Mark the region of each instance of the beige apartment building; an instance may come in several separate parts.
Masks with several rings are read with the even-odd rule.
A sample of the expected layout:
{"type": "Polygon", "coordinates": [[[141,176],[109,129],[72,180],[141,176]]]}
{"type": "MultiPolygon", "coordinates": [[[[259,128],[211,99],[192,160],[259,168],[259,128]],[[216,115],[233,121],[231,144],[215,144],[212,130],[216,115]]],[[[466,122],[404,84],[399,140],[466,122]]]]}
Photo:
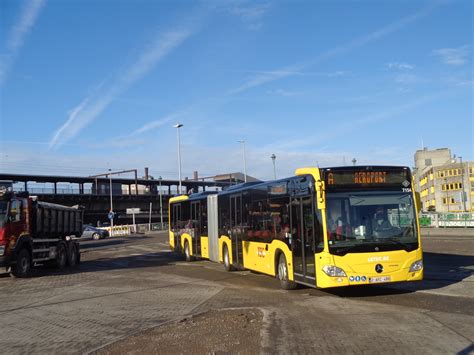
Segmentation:
{"type": "Polygon", "coordinates": [[[464,161],[459,157],[452,156],[449,148],[441,148],[432,150],[424,149],[416,151],[415,156],[415,168],[414,173],[416,190],[420,193],[422,204],[422,211],[451,212],[474,212],[474,161],[464,161]]]}

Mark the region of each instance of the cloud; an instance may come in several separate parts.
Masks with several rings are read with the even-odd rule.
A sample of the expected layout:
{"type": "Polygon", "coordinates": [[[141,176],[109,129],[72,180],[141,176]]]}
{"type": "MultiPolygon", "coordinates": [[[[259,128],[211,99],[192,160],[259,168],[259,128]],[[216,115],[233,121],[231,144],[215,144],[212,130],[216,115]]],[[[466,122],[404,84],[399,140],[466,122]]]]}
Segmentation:
{"type": "Polygon", "coordinates": [[[400,74],[396,76],[395,81],[396,83],[403,84],[412,84],[416,83],[420,81],[420,79],[418,76],[411,74],[400,74]]]}
{"type": "Polygon", "coordinates": [[[287,97],[291,97],[298,96],[302,95],[302,92],[298,91],[293,91],[282,89],[273,89],[275,90],[271,90],[267,91],[268,94],[273,95],[277,95],[287,97]]]}
{"type": "Polygon", "coordinates": [[[270,8],[270,3],[265,3],[248,5],[240,3],[235,5],[231,7],[230,12],[235,15],[240,17],[241,21],[245,24],[248,29],[253,30],[257,30],[261,28],[263,24],[262,21],[263,16],[267,13],[270,8]]]}
{"type": "Polygon", "coordinates": [[[439,49],[432,51],[433,55],[438,56],[442,62],[449,65],[458,66],[464,65],[468,59],[470,52],[470,45],[465,45],[455,48],[447,48],[439,49]]]}
{"type": "Polygon", "coordinates": [[[309,61],[284,67],[267,73],[263,72],[254,76],[238,87],[230,91],[230,94],[238,94],[248,90],[276,80],[282,79],[303,71],[307,67],[326,61],[332,58],[346,53],[356,48],[358,48],[382,38],[402,29],[411,23],[429,14],[434,8],[438,6],[438,2],[435,2],[412,14],[399,19],[370,33],[359,37],[345,44],[333,48],[326,51],[309,61]]]}
{"type": "Polygon", "coordinates": [[[7,53],[2,56],[0,63],[0,86],[5,82],[8,71],[23,45],[28,34],[31,30],[35,23],[41,10],[44,6],[46,2],[45,0],[32,0],[25,3],[18,21],[14,25],[8,38],[6,45],[7,53]]]}
{"type": "Polygon", "coordinates": [[[261,72],[257,74],[246,82],[238,87],[230,91],[230,94],[237,94],[245,91],[252,88],[260,86],[266,83],[270,82],[287,77],[299,72],[304,67],[300,65],[293,65],[295,66],[290,66],[283,68],[279,70],[265,72],[261,72]]]}
{"type": "Polygon", "coordinates": [[[177,30],[164,33],[159,36],[152,42],[150,46],[143,51],[134,64],[130,67],[107,88],[103,89],[101,84],[99,90],[103,93],[96,95],[92,95],[86,98],[77,106],[70,111],[68,119],[60,128],[56,130],[50,142],[50,148],[56,147],[71,139],[75,136],[85,127],[92,122],[122,93],[127,90],[130,86],[143,77],[160,61],[183,43],[188,38],[194,33],[189,30],[177,30]]]}
{"type": "Polygon", "coordinates": [[[133,136],[145,133],[152,130],[159,128],[168,123],[174,120],[177,120],[187,112],[187,110],[181,110],[170,114],[164,117],[157,120],[151,121],[147,123],[141,127],[132,132],[129,136],[133,136]]]}
{"type": "Polygon", "coordinates": [[[414,65],[408,64],[409,63],[397,62],[387,63],[387,68],[397,70],[410,70],[414,69],[414,65]]]}

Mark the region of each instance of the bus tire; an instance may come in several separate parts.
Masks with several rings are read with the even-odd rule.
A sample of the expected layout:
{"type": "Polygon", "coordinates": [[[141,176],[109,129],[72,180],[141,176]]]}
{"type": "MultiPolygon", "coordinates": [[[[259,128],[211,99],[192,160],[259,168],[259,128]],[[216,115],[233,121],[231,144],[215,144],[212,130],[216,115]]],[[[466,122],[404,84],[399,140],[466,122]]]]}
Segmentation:
{"type": "Polygon", "coordinates": [[[194,257],[191,255],[188,241],[186,240],[184,244],[184,248],[185,260],[188,262],[194,261],[194,257]]]}
{"type": "Polygon", "coordinates": [[[279,257],[278,266],[277,278],[279,279],[281,288],[287,290],[292,290],[296,288],[297,284],[294,282],[289,280],[288,273],[288,268],[286,258],[284,254],[285,253],[281,253],[279,257]]]}
{"type": "Polygon", "coordinates": [[[77,248],[75,243],[73,242],[68,242],[67,245],[67,265],[71,267],[75,267],[78,263],[77,258],[78,253],[77,252],[77,248]]]}
{"type": "Polygon", "coordinates": [[[57,246],[57,248],[56,257],[54,261],[54,266],[58,269],[62,270],[67,264],[67,249],[66,244],[64,241],[60,241],[57,246]]]}
{"type": "Polygon", "coordinates": [[[32,264],[30,252],[25,248],[23,248],[19,251],[16,262],[12,267],[11,270],[11,274],[13,277],[20,278],[24,278],[29,276],[31,269],[32,264]]]}
{"type": "Polygon", "coordinates": [[[228,250],[227,245],[224,245],[223,250],[223,260],[224,266],[227,271],[232,271],[233,269],[233,267],[231,263],[230,262],[230,256],[228,250]]]}

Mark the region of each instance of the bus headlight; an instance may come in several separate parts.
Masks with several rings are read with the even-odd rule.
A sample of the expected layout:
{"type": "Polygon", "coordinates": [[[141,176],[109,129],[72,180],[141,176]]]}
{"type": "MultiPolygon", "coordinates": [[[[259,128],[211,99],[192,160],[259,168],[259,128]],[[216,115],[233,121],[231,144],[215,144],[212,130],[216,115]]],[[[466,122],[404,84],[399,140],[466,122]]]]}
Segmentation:
{"type": "Polygon", "coordinates": [[[418,260],[418,261],[413,262],[410,268],[409,272],[414,272],[419,271],[423,269],[423,262],[422,260],[418,260]]]}
{"type": "Polygon", "coordinates": [[[340,268],[333,265],[324,265],[322,269],[328,276],[335,277],[346,277],[346,274],[343,269],[340,268]]]}

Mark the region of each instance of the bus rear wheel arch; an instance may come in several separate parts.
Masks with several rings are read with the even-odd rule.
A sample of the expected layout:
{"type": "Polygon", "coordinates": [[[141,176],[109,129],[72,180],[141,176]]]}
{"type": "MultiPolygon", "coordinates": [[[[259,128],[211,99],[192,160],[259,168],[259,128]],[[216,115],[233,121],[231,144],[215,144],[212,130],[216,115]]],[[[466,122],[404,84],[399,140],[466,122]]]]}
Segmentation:
{"type": "Polygon", "coordinates": [[[187,262],[194,261],[195,259],[191,254],[191,253],[188,241],[186,240],[185,239],[184,246],[184,250],[185,258],[187,262]]]}

